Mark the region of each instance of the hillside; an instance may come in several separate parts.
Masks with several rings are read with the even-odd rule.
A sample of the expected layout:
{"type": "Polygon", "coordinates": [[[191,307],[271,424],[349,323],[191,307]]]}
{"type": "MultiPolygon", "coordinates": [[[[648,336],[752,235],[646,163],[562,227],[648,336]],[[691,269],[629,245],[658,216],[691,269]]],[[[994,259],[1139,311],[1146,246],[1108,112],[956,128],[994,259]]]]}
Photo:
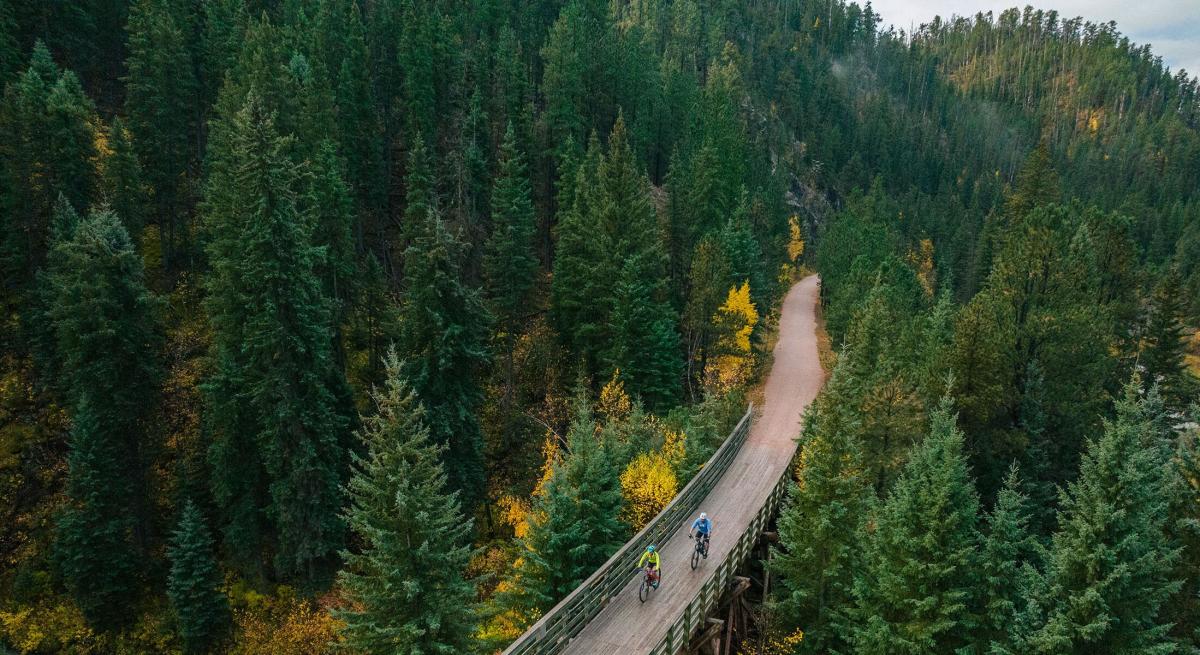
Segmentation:
{"type": "Polygon", "coordinates": [[[1190,652],[1200,629],[1195,329],[1200,325],[1200,82],[1105,26],[1031,9],[929,22],[911,35],[882,31],[869,5],[785,0],[533,0],[163,0],[0,3],[0,652],[327,652],[489,652],[509,641],[579,583],[687,483],[744,410],[745,393],[762,377],[783,296],[803,271],[816,271],[837,366],[804,425],[796,486],[781,517],[776,610],[741,650],[769,653],[772,640],[806,652],[887,652],[889,642],[936,652],[1190,652]]]}

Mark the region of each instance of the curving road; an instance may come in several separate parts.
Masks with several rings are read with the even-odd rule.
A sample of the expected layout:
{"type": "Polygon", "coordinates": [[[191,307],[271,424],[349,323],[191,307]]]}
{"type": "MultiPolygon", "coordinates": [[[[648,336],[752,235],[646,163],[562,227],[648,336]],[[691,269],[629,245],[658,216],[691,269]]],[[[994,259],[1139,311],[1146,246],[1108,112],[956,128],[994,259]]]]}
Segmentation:
{"type": "Polygon", "coordinates": [[[811,276],[796,284],[789,292],[782,307],[779,341],[773,350],[774,361],[766,383],[764,405],[745,443],[729,468],[700,507],[715,521],[709,557],[693,572],[688,562],[693,544],[687,537],[688,524],[681,525],[662,550],[663,583],[643,605],[638,599],[637,589],[640,578],[633,574],[623,591],[575,637],[564,653],[645,655],[662,640],[670,625],[698,591],[717,563],[721,562],[763,504],[793,457],[803,411],[815,397],[825,380],[819,363],[816,334],[817,276],[811,276]]]}

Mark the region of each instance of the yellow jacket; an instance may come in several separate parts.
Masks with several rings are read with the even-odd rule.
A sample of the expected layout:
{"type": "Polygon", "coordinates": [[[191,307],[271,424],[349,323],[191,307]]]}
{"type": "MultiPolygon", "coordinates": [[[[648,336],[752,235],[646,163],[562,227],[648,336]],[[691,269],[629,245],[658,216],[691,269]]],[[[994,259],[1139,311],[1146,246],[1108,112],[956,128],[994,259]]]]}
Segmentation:
{"type": "Polygon", "coordinates": [[[653,564],[654,568],[656,569],[660,568],[660,560],[659,553],[656,551],[652,553],[646,550],[641,557],[638,564],[638,568],[643,568],[646,562],[648,561],[653,564]]]}

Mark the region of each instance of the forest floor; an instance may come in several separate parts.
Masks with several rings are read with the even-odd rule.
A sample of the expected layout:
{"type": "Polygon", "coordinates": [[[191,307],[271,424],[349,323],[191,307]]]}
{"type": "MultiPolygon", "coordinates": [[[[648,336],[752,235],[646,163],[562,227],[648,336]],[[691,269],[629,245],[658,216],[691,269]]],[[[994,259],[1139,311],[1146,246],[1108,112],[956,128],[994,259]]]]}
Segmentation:
{"type": "Polygon", "coordinates": [[[814,274],[797,283],[787,295],[781,312],[779,338],[773,349],[773,363],[764,388],[764,397],[745,445],[700,508],[713,518],[714,528],[709,557],[693,572],[688,561],[693,542],[685,538],[689,521],[681,524],[662,548],[663,583],[643,605],[637,598],[638,575],[631,571],[629,583],[572,642],[565,652],[641,655],[650,651],[665,635],[670,626],[733,547],[793,458],[803,412],[816,396],[825,380],[818,349],[818,279],[814,274]]]}

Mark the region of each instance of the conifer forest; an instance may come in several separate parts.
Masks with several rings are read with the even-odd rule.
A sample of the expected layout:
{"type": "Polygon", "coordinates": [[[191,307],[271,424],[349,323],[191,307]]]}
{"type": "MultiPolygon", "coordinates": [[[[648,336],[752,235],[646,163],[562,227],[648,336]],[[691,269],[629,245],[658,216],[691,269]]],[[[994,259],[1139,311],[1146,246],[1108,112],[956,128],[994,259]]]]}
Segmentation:
{"type": "MultiPolygon", "coordinates": [[[[729,652],[747,655],[1200,655],[1200,80],[1106,24],[1027,7],[887,29],[873,7],[842,0],[0,0],[0,654],[499,654],[639,533],[699,473],[751,404],[760,405],[787,291],[818,274],[822,389],[796,426],[786,496],[748,575],[771,580],[729,652]]],[[[647,623],[671,623],[655,610],[655,596],[641,607],[647,623]]]]}

